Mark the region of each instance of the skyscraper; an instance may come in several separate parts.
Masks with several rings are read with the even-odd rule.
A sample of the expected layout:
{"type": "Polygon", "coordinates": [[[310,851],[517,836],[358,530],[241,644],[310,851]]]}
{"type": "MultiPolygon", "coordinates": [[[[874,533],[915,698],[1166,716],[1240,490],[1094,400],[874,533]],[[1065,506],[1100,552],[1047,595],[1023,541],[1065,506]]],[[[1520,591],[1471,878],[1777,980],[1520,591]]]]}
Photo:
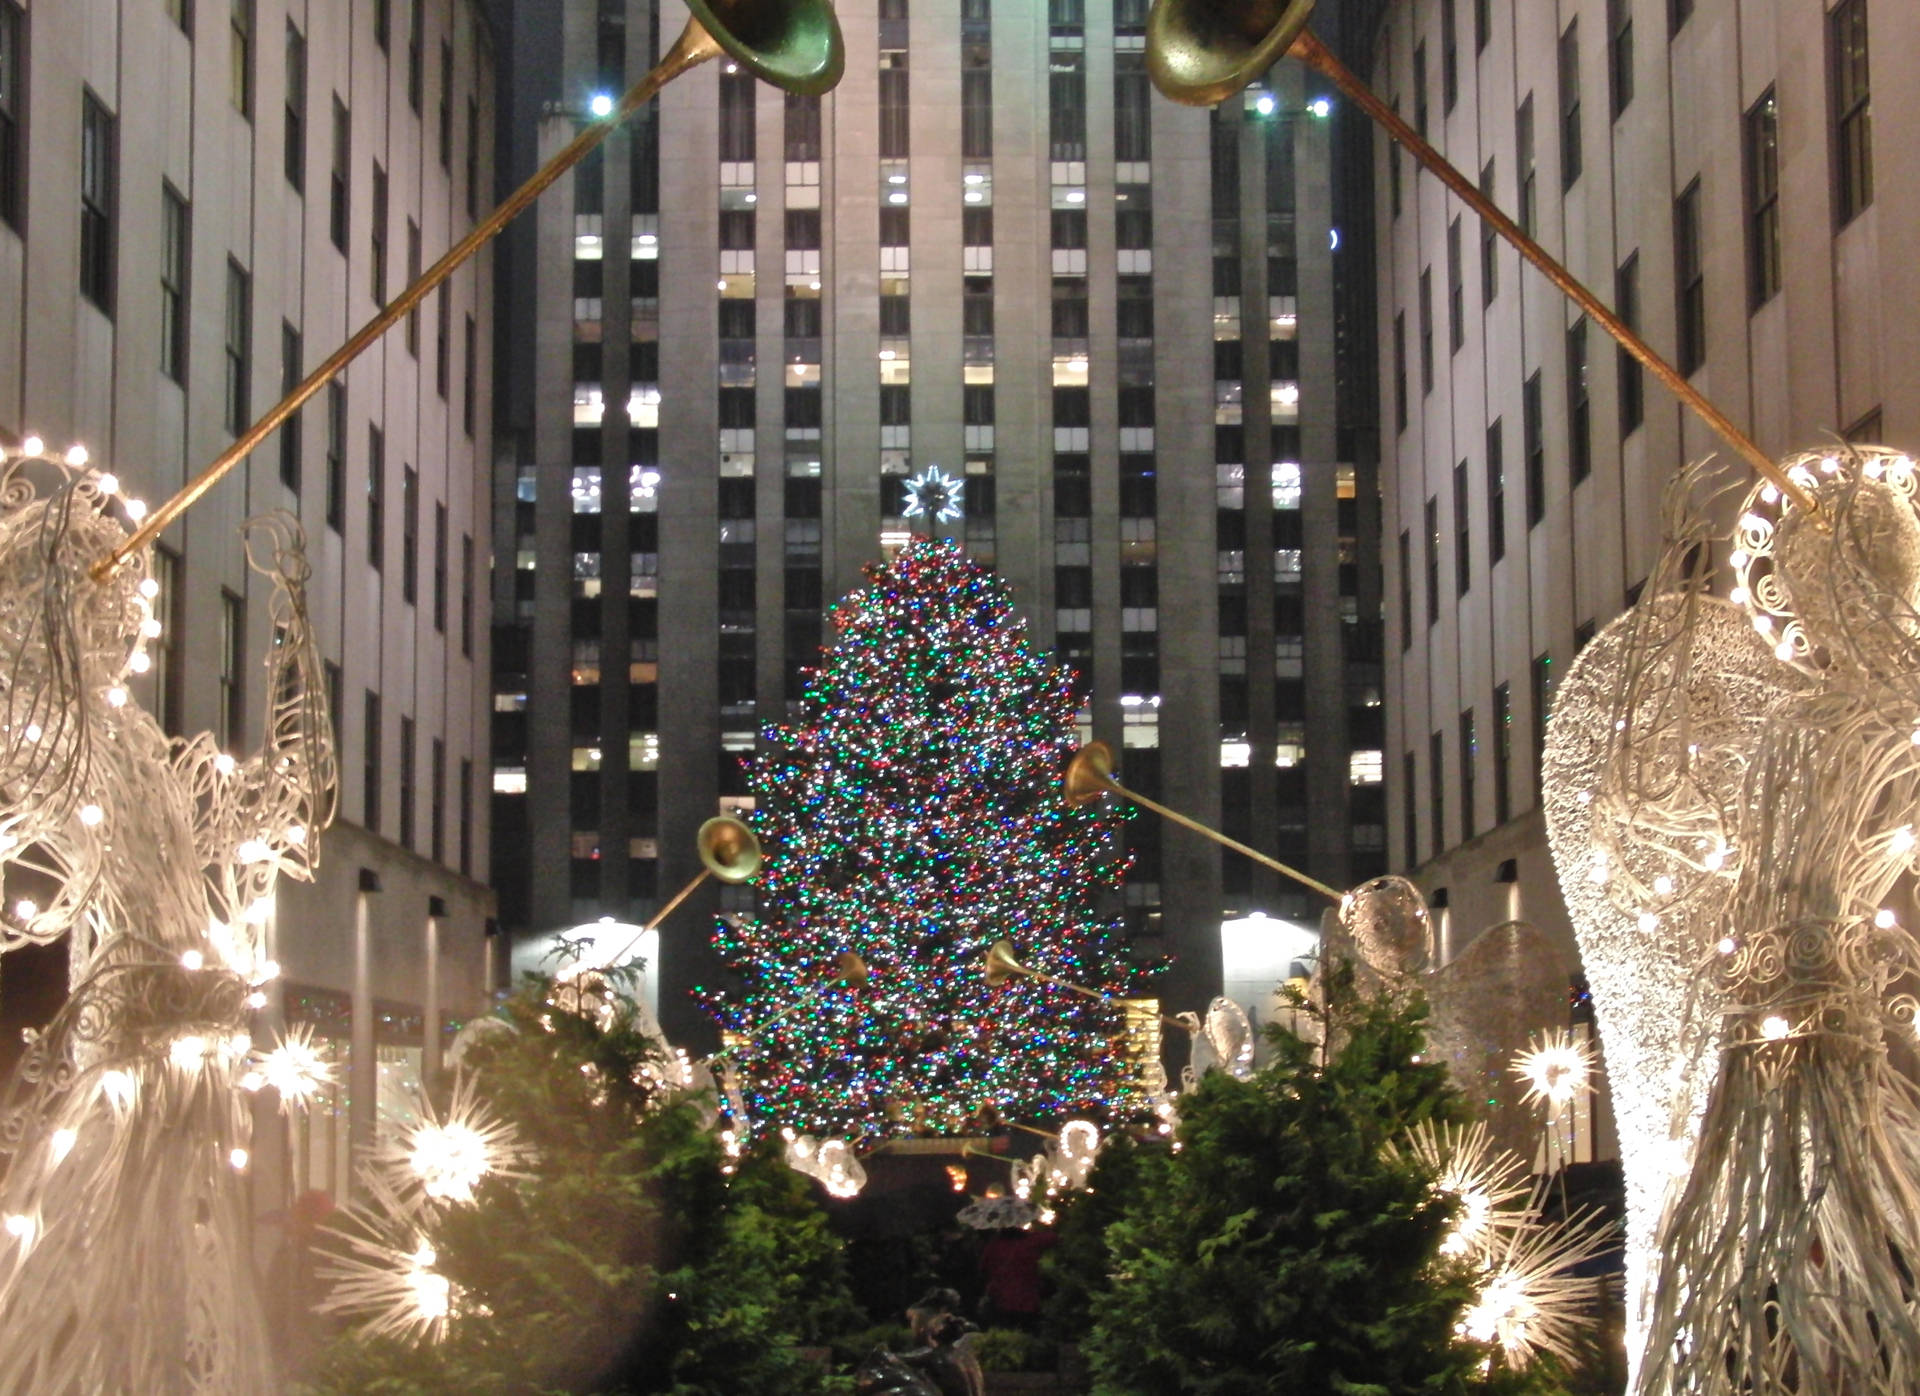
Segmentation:
{"type": "MultiPolygon", "coordinates": [[[[1330,126],[1316,86],[1292,64],[1215,113],[1175,106],[1152,92],[1145,69],[1145,0],[966,1],[956,9],[859,0],[837,7],[848,50],[844,81],[823,99],[786,96],[723,60],[684,76],[545,201],[512,280],[531,287],[535,321],[504,403],[515,442],[496,483],[495,873],[508,926],[535,934],[600,919],[640,920],[697,871],[693,831],[714,811],[741,807],[760,728],[799,697],[832,602],[925,520],[907,517],[905,482],[932,469],[963,483],[961,515],[932,523],[1010,579],[1037,638],[1081,674],[1087,730],[1121,752],[1125,781],[1337,885],[1383,867],[1378,589],[1368,437],[1370,382],[1344,419],[1336,381],[1330,126]]],[[[1127,913],[1141,957],[1177,956],[1160,992],[1170,1004],[1199,1007],[1219,987],[1222,916],[1251,909],[1318,917],[1314,895],[1146,815],[1130,823],[1127,913]]],[[[541,148],[550,152],[673,40],[685,10],[626,0],[566,0],[554,61],[516,83],[520,106],[542,105],[541,148]]],[[[690,908],[664,926],[659,966],[669,1027],[691,1028],[684,989],[715,974],[703,917],[690,908]]]]}

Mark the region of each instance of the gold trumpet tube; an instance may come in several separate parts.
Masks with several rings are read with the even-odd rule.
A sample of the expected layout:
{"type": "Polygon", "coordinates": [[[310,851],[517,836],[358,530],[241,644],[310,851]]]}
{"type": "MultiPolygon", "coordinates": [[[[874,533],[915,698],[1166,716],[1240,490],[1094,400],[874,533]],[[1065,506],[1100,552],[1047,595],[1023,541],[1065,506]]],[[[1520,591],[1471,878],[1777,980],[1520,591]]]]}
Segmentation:
{"type": "Polygon", "coordinates": [[[1273,857],[1236,840],[1179,812],[1150,799],[1122,785],[1112,777],[1113,755],[1111,748],[1106,742],[1094,741],[1081,748],[1070,762],[1065,783],[1065,797],[1068,804],[1074,806],[1084,805],[1107,794],[1115,794],[1292,879],[1337,903],[1341,901],[1343,893],[1273,857]]]}
{"type": "MultiPolygon", "coordinates": [[[[1026,966],[1017,960],[1011,940],[1003,938],[990,946],[984,961],[983,972],[990,986],[996,986],[1012,975],[1052,984],[1083,997],[1106,1003],[1124,1003],[1120,996],[1099,991],[1026,966]]],[[[1187,1025],[1164,1014],[1158,1014],[1161,1024],[1187,1030],[1187,1025]]]]}
{"type": "MultiPolygon", "coordinates": [[[[1184,104],[1211,106],[1238,92],[1284,55],[1296,58],[1325,76],[1545,276],[1754,469],[1817,519],[1820,511],[1809,493],[1786,476],[1755,442],[1564,267],[1512,221],[1472,182],[1427,142],[1306,28],[1314,0],[1156,0],[1147,21],[1147,66],[1154,83],[1165,96],[1184,104]]],[[[1162,809],[1161,813],[1212,837],[1211,833],[1162,809]]]]}
{"type": "Polygon", "coordinates": [[[758,839],[744,822],[730,816],[717,816],[704,822],[697,834],[697,848],[704,866],[701,871],[680,888],[620,949],[598,966],[569,966],[573,973],[559,976],[564,979],[617,964],[648,933],[658,928],[668,915],[711,876],[730,883],[748,882],[757,874],[763,854],[758,839]]]}
{"type": "Polygon", "coordinates": [[[651,100],[664,86],[694,67],[726,51],[768,80],[795,92],[822,92],[839,79],[844,56],[839,31],[828,4],[793,6],[783,49],[753,50],[728,27],[728,21],[764,19],[764,14],[737,14],[746,7],[734,3],[717,16],[707,0],[689,0],[693,12],[676,42],[659,63],[625,93],[608,117],[591,122],[409,286],[237,438],[209,466],[148,515],[127,539],[91,567],[94,580],[105,581],[130,557],[150,543],[348,365],[418,305],[557,180],[601,143],[612,129],[651,100]]]}

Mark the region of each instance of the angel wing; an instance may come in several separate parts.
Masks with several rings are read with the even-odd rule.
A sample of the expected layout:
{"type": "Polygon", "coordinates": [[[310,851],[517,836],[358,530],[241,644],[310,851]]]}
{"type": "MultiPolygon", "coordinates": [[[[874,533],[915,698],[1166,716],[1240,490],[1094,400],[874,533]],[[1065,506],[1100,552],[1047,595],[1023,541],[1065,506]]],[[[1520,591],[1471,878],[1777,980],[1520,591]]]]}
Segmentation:
{"type": "MultiPolygon", "coordinates": [[[[1778,661],[1739,608],[1690,588],[1651,592],[1605,628],[1580,652],[1557,692],[1542,765],[1548,840],[1594,1001],[1612,1097],[1627,1191],[1628,1351],[1637,1355],[1640,1312],[1655,1273],[1655,1231],[1669,1181],[1686,1169],[1712,1075],[1714,1016],[1696,1002],[1696,987],[1737,871],[1740,851],[1732,845],[1740,792],[1767,710],[1807,681],[1778,661]]],[[[1681,545],[1675,544],[1656,582],[1676,582],[1681,545]]]]}
{"type": "Polygon", "coordinates": [[[1248,1014],[1236,1001],[1217,995],[1210,1003],[1203,1031],[1216,1065],[1235,1077],[1244,1079],[1252,1073],[1255,1040],[1248,1014]]]}

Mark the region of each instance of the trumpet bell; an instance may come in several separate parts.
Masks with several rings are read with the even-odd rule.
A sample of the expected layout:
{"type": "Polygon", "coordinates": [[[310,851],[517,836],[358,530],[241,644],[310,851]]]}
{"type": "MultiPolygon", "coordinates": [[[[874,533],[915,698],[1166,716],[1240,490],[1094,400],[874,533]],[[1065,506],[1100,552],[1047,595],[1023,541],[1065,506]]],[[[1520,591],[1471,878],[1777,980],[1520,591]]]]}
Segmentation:
{"type": "Polygon", "coordinates": [[[834,87],[842,75],[845,48],[834,11],[828,0],[687,0],[693,19],[733,58],[768,83],[800,95],[818,95],[834,87]]]}
{"type": "Polygon", "coordinates": [[[762,862],[762,850],[758,838],[744,822],[732,816],[717,816],[704,822],[698,831],[697,840],[698,853],[704,866],[719,880],[736,884],[751,880],[758,872],[762,862]]]}
{"type": "Polygon", "coordinates": [[[854,952],[843,952],[836,957],[837,973],[839,979],[849,988],[863,987],[869,980],[869,969],[863,957],[854,952]]]}
{"type": "Polygon", "coordinates": [[[1069,807],[1079,808],[1099,799],[1111,792],[1114,754],[1110,744],[1096,740],[1086,744],[1071,759],[1064,778],[1064,799],[1069,807]]]}
{"type": "Polygon", "coordinates": [[[1310,18],[1314,0],[1154,0],[1146,25],[1146,63],[1151,80],[1164,96],[1186,105],[1213,106],[1245,88],[1287,52],[1310,18]]]}
{"type": "Polygon", "coordinates": [[[1027,971],[1016,958],[1011,940],[1003,938],[993,943],[987,952],[984,963],[984,974],[989,987],[997,987],[1011,977],[1017,975],[1025,975],[1027,971]]]}

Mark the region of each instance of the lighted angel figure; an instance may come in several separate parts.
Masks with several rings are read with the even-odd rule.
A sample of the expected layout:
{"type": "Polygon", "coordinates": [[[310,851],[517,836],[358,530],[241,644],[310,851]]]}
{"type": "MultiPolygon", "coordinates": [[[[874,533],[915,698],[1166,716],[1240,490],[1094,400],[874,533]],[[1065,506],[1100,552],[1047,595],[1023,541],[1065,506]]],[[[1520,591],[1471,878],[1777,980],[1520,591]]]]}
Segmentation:
{"type": "Polygon", "coordinates": [[[0,1152],[9,1162],[0,1190],[0,1391],[131,1391],[253,1394],[274,1385],[247,1255],[248,1107],[239,1081],[251,1071],[248,1021],[259,984],[275,972],[262,941],[277,876],[312,877],[318,831],[330,820],[336,783],[322,676],[302,590],[308,573],[298,524],[280,514],[247,525],[247,561],[274,582],[265,746],[243,762],[219,752],[210,736],[172,741],[128,693],[129,677],[150,667],[147,646],[160,633],[143,556],[96,582],[89,571],[127,537],[112,479],[41,458],[11,456],[0,471],[0,948],[68,938],[72,995],[46,1030],[32,1038],[0,1105],[0,1152]]]}
{"type": "Polygon", "coordinates": [[[1209,1071],[1222,1070],[1237,1078],[1244,1079],[1252,1074],[1255,1049],[1255,1033],[1248,1015],[1238,1003],[1221,995],[1211,999],[1204,1022],[1194,1011],[1184,1011],[1176,1019],[1192,1034],[1190,1062],[1181,1071],[1182,1090],[1192,1090],[1209,1071]]]}
{"type": "Polygon", "coordinates": [[[1640,1392],[1762,1393],[1920,1388],[1920,1341],[1911,1280],[1920,1251],[1920,1094],[1889,1058],[1889,1042],[1911,1042],[1920,954],[1886,899],[1915,868],[1912,816],[1920,788],[1920,533],[1913,462],[1875,447],[1792,460],[1788,472],[1819,500],[1817,518],[1791,508],[1770,485],[1748,495],[1732,542],[1733,600],[1702,596],[1702,580],[1678,575],[1692,547],[1673,547],[1649,597],[1596,641],[1560,697],[1547,768],[1550,831],[1596,996],[1626,1153],[1640,1153],[1628,1180],[1633,1321],[1646,1335],[1637,1378],[1640,1392]],[[1645,1224],[1658,1193],[1666,1194],[1657,1232],[1645,1224]]]}

